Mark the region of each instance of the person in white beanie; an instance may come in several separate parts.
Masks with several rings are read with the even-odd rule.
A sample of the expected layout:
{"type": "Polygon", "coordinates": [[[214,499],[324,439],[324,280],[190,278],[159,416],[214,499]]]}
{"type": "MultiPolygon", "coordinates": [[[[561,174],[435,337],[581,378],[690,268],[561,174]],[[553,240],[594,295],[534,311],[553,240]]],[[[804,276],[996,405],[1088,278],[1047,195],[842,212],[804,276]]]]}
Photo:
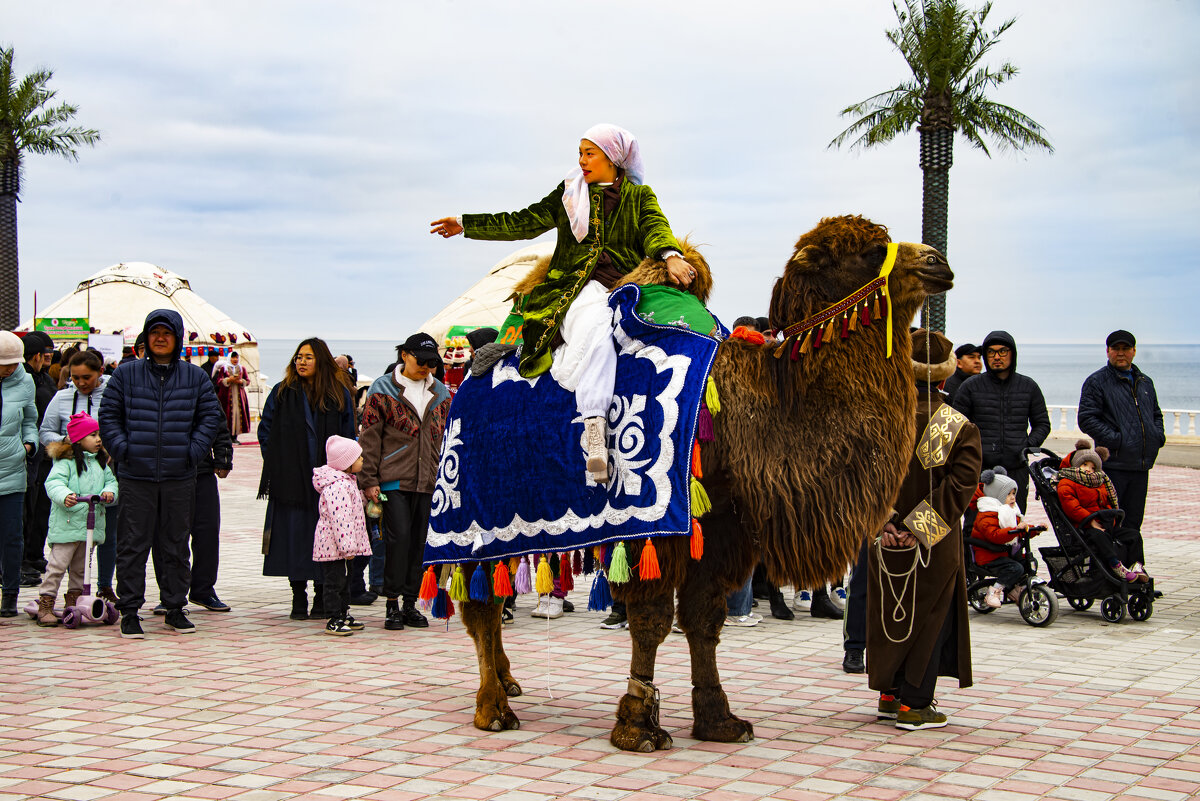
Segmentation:
{"type": "Polygon", "coordinates": [[[363,450],[356,441],[333,434],[326,441],[326,464],[313,469],[313,486],[320,494],[318,509],[319,518],[314,537],[313,560],[324,565],[324,608],[328,619],[324,633],[344,637],[364,627],[349,614],[349,578],[351,561],[358,555],[371,555],[364,509],[364,496],[358,485],[356,476],[363,469],[363,450]]]}
{"type": "Polygon", "coordinates": [[[24,543],[24,502],[27,485],[26,461],[38,446],[38,412],[35,399],[36,386],[30,374],[20,367],[24,359],[24,347],[20,338],[8,331],[0,331],[0,585],[0,617],[16,617],[24,543]]]}

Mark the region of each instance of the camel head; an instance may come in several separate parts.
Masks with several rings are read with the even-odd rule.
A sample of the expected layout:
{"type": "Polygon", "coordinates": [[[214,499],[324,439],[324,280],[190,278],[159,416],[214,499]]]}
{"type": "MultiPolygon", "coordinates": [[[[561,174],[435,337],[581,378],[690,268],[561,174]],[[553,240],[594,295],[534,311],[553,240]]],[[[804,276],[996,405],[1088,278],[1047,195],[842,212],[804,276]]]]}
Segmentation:
{"type": "MultiPolygon", "coordinates": [[[[891,240],[886,227],[872,222],[861,216],[845,216],[822,219],[815,228],[800,237],[782,276],[775,284],[770,307],[770,320],[774,327],[781,328],[802,321],[844,298],[879,276],[887,254],[887,245],[891,240]]],[[[953,284],[953,275],[945,258],[935,249],[924,244],[899,243],[896,262],[889,276],[889,287],[897,334],[907,335],[906,329],[927,295],[947,291],[953,284]]]]}

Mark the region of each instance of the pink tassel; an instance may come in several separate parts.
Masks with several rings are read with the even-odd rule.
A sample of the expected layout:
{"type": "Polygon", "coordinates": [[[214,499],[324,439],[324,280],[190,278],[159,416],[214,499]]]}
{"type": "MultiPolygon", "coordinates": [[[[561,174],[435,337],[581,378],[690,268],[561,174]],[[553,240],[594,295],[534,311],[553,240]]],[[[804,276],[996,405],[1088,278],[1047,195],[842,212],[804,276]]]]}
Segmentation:
{"type": "Polygon", "coordinates": [[[706,405],[702,404],[698,413],[697,430],[696,439],[702,442],[710,442],[714,440],[713,420],[712,416],[706,405]]]}
{"type": "Polygon", "coordinates": [[[528,560],[522,557],[513,582],[514,589],[517,594],[526,594],[532,591],[532,585],[528,560]]]}

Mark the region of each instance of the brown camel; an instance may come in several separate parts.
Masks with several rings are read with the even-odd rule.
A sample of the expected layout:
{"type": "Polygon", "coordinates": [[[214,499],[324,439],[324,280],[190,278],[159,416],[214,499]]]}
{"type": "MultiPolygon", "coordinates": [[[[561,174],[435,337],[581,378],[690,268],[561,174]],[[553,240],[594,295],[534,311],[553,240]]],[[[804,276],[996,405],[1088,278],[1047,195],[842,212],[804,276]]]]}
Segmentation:
{"type": "MultiPolygon", "coordinates": [[[[675,613],[690,646],[694,738],[739,743],[752,739],[752,725],[731,713],[717,670],[716,649],[726,613],[725,595],[742,585],[761,558],[773,583],[806,587],[839,577],[854,559],[863,537],[879,531],[889,516],[914,444],[913,420],[915,399],[908,327],[927,294],[949,290],[954,277],[941,253],[923,244],[899,243],[885,290],[890,297],[891,352],[888,356],[887,302],[874,293],[845,310],[838,303],[878,278],[890,252],[888,230],[862,217],[826,218],[801,238],[772,292],[771,323],[791,335],[782,345],[730,339],[721,344],[711,371],[720,396],[720,412],[714,415],[714,440],[701,446],[702,481],[713,507],[703,518],[704,554],[692,560],[687,536],[656,539],[661,578],[612,585],[613,597],[626,602],[632,653],[628,691],[619,701],[611,742],[623,750],[646,752],[670,747],[673,739],[658,723],[659,695],[653,683],[656,650],[669,633],[675,613]],[[821,324],[806,330],[788,329],[812,318],[821,324]],[[823,311],[832,308],[840,314],[823,322],[823,311]]],[[[462,604],[463,621],[476,646],[481,677],[474,722],[479,729],[498,731],[520,727],[507,699],[522,694],[501,644],[501,604],[470,601],[462,604]]],[[[637,565],[643,541],[627,541],[629,565],[637,565]]],[[[652,275],[665,276],[665,266],[648,263],[638,269],[652,275]]]]}

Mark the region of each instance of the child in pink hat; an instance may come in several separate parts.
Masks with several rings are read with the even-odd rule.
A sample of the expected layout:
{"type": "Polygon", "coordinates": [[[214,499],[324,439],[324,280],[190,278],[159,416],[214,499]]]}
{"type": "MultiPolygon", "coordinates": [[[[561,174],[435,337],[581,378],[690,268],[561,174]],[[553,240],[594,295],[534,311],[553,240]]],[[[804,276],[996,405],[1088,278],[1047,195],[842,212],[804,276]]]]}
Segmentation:
{"type": "Polygon", "coordinates": [[[364,627],[349,614],[349,573],[351,560],[358,555],[371,556],[371,550],[367,532],[363,493],[358,487],[356,476],[363,467],[362,449],[356,441],[336,435],[328,437],[326,444],[327,463],[313,470],[313,486],[320,494],[318,509],[319,518],[314,537],[313,560],[324,563],[324,604],[328,619],[325,634],[346,636],[364,627]]]}

